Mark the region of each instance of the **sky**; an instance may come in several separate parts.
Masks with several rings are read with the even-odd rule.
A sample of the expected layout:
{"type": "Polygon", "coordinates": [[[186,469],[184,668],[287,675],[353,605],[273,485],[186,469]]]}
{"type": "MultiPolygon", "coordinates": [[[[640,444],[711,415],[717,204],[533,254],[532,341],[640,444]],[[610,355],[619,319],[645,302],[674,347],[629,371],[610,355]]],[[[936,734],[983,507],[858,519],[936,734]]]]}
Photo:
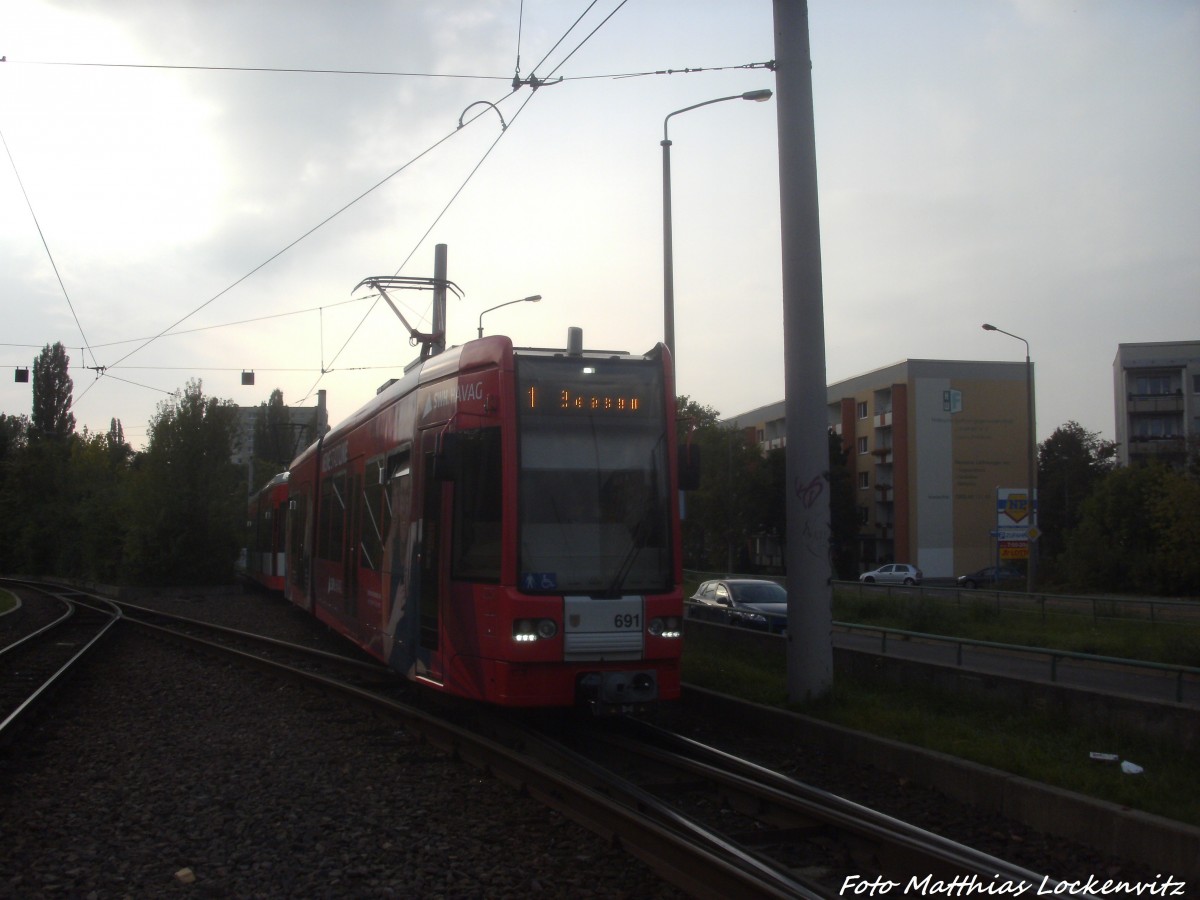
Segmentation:
{"type": "MultiPolygon", "coordinates": [[[[69,348],[77,428],[103,433],[115,417],[138,449],[160,404],[195,378],[209,395],[257,406],[279,387],[287,403],[309,405],[325,389],[332,423],[348,416],[417,355],[403,323],[359,281],[375,275],[432,276],[436,243],[448,245],[448,276],[465,294],[448,305],[448,343],[474,339],[485,309],[535,294],[544,297],[485,314],[485,334],[507,333],[518,346],[564,346],[568,327],[582,327],[585,346],[642,353],[663,339],[662,136],[666,114],[708,100],[775,86],[772,3],[705,0],[391,0],[202,2],[198,0],[7,0],[0,20],[0,414],[29,414],[32,388],[7,374],[56,341],[69,348]]],[[[829,384],[910,358],[1024,361],[1023,343],[980,328],[985,321],[1028,340],[1036,368],[1038,440],[1071,419],[1110,440],[1114,435],[1112,363],[1120,343],[1200,339],[1200,4],[1192,0],[816,0],[810,5],[827,378],[829,384]]],[[[731,417],[783,399],[783,334],[776,101],[718,103],[670,119],[678,392],[731,417]]],[[[392,294],[412,326],[429,330],[430,294],[392,294]]]]}

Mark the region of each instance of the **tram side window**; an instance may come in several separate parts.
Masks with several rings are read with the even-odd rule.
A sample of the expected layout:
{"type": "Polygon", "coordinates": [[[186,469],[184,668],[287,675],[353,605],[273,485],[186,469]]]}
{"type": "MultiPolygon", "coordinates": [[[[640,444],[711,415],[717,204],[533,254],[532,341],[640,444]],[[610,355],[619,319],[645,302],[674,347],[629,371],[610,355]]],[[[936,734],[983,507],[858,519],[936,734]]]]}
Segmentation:
{"type": "Polygon", "coordinates": [[[406,449],[390,455],[387,460],[380,518],[381,532],[385,537],[391,533],[393,518],[398,515],[408,518],[411,499],[411,484],[410,451],[406,449]]]}
{"type": "Polygon", "coordinates": [[[344,472],[326,479],[322,483],[318,545],[317,556],[323,559],[335,561],[341,560],[345,526],[345,489],[346,477],[344,472]]]}
{"type": "Polygon", "coordinates": [[[382,563],[382,550],[386,524],[383,520],[383,511],[386,500],[383,479],[383,459],[371,460],[366,464],[362,490],[362,500],[360,508],[361,521],[359,530],[361,537],[360,565],[365,569],[379,570],[382,563]]]}
{"type": "Polygon", "coordinates": [[[454,475],[453,574],[456,578],[481,581],[498,581],[500,576],[501,548],[501,485],[502,477],[500,428],[493,427],[458,432],[458,457],[454,475]]]}
{"type": "Polygon", "coordinates": [[[408,525],[413,512],[411,508],[412,500],[411,454],[409,448],[389,455],[386,470],[386,488],[382,497],[381,532],[390,543],[383,567],[392,574],[393,585],[404,582],[406,578],[408,525]]]}

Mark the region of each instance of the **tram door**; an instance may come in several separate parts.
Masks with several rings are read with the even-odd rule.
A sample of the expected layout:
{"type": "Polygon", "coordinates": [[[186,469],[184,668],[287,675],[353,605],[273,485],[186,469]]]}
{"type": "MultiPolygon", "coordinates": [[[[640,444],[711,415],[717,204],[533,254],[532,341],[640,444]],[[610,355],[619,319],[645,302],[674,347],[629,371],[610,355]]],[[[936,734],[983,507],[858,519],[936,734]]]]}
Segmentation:
{"type": "Polygon", "coordinates": [[[348,469],[344,496],[346,538],[343,548],[343,567],[344,603],[343,612],[352,618],[358,618],[358,576],[360,547],[362,539],[361,511],[363,475],[360,460],[352,460],[348,469]]]}
{"type": "Polygon", "coordinates": [[[307,489],[297,489],[289,496],[289,534],[287,546],[288,564],[288,583],[285,590],[285,596],[308,611],[312,609],[313,592],[310,577],[312,562],[314,525],[312,521],[312,503],[311,492],[307,489]]]}
{"type": "Polygon", "coordinates": [[[444,592],[442,565],[444,536],[443,517],[445,483],[436,477],[437,430],[428,430],[421,437],[421,520],[417,548],[417,558],[414,563],[418,576],[417,610],[419,622],[418,657],[424,665],[428,677],[440,681],[442,676],[440,648],[441,603],[444,592]]]}
{"type": "Polygon", "coordinates": [[[413,509],[413,481],[411,448],[406,447],[388,455],[385,465],[386,487],[380,516],[381,532],[384,536],[383,558],[381,578],[385,597],[385,632],[392,637],[388,661],[393,668],[412,676],[416,660],[417,620],[414,608],[417,587],[414,566],[417,549],[413,542],[419,513],[413,509]]]}

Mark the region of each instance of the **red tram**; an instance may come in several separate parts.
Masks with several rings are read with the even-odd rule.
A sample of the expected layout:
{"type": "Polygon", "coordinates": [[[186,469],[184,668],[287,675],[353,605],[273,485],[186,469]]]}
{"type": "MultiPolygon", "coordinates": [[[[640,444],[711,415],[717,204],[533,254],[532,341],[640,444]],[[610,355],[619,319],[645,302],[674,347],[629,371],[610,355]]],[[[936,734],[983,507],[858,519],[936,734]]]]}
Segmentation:
{"type": "Polygon", "coordinates": [[[289,484],[288,576],[284,595],[406,676],[451,694],[507,707],[590,705],[595,713],[629,709],[680,695],[682,580],[672,374],[668,354],[661,344],[645,356],[583,350],[575,328],[569,350],[514,349],[508,337],[488,336],[422,360],[292,462],[289,484]]]}
{"type": "Polygon", "coordinates": [[[289,473],[283,472],[275,476],[249,500],[247,522],[249,531],[244,573],[246,577],[270,590],[284,591],[286,572],[285,542],[288,507],[288,485],[289,473]]]}

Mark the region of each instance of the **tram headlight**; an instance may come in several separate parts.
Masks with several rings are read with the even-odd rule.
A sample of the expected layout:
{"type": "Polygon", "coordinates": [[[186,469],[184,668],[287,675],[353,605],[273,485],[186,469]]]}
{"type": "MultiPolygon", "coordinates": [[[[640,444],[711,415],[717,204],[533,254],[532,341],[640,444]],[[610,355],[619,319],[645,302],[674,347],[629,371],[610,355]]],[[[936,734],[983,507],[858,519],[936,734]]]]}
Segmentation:
{"type": "Polygon", "coordinates": [[[656,617],[651,620],[648,630],[652,636],[666,638],[680,638],[682,635],[682,621],[681,617],[671,616],[665,617],[656,617]]]}
{"type": "Polygon", "coordinates": [[[513,622],[513,640],[522,643],[536,642],[540,639],[550,639],[556,637],[558,630],[557,622],[549,617],[541,619],[518,619],[513,622]]]}

